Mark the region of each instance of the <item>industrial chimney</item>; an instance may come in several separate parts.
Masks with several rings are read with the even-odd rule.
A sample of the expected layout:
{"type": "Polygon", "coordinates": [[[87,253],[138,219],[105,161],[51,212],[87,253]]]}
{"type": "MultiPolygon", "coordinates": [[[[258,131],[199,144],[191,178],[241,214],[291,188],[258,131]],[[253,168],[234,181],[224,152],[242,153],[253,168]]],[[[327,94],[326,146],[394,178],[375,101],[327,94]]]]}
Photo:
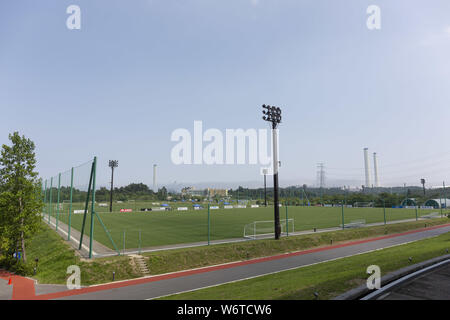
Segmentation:
{"type": "Polygon", "coordinates": [[[155,163],[153,166],[153,191],[155,192],[159,191],[157,189],[157,181],[156,174],[157,166],[155,163]]]}
{"type": "Polygon", "coordinates": [[[369,158],[368,153],[368,148],[364,148],[364,155],[365,173],[365,186],[366,188],[370,188],[371,187],[370,174],[369,158]]]}
{"type": "Polygon", "coordinates": [[[374,170],[374,173],[375,187],[379,188],[377,187],[381,186],[379,184],[378,173],[377,162],[377,158],[376,153],[373,153],[374,170]]]}

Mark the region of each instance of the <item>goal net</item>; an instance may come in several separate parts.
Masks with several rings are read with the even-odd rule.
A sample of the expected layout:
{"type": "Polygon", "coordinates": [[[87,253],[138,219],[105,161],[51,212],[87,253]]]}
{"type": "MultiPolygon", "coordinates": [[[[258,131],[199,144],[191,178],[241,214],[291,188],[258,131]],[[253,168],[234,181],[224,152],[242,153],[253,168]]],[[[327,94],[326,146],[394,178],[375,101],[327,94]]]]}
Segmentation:
{"type": "MultiPolygon", "coordinates": [[[[273,220],[269,221],[255,221],[244,226],[244,238],[253,239],[263,238],[275,235],[274,234],[274,229],[275,229],[273,220]]],[[[282,235],[286,235],[286,234],[294,232],[294,219],[290,219],[286,220],[280,220],[281,232],[282,235]]]]}
{"type": "Polygon", "coordinates": [[[374,207],[374,203],[372,202],[355,202],[353,205],[353,207],[372,207],[370,208],[374,207]]]}

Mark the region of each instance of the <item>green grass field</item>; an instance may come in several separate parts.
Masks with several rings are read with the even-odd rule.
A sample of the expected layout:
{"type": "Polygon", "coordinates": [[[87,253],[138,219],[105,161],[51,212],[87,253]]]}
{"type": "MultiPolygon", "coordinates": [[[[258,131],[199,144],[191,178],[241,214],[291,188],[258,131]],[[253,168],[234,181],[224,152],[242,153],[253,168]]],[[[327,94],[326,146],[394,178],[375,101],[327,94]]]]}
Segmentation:
{"type": "MultiPolygon", "coordinates": [[[[122,213],[118,212],[108,213],[104,212],[104,208],[95,208],[106,226],[119,249],[141,248],[165,245],[206,241],[208,237],[208,215],[206,209],[201,210],[154,212],[140,212],[122,213]]],[[[244,226],[255,221],[273,221],[273,207],[261,208],[229,209],[210,210],[210,240],[217,240],[243,237],[244,226]]],[[[342,226],[342,210],[338,207],[292,207],[287,208],[288,219],[294,219],[294,226],[289,227],[299,231],[329,228],[342,226]]],[[[355,220],[364,219],[367,223],[384,222],[384,208],[344,208],[344,219],[346,224],[355,220]]],[[[414,209],[398,209],[386,208],[386,221],[391,221],[409,219],[415,219],[416,213],[414,209]]],[[[94,239],[110,248],[114,247],[98,221],[94,220],[94,239]]],[[[71,223],[73,228],[81,230],[83,214],[72,214],[71,223]]],[[[59,213],[59,220],[68,224],[68,213],[59,213]]],[[[280,220],[286,219],[286,207],[280,207],[280,220]]],[[[424,215],[437,210],[418,210],[418,217],[424,215]]],[[[135,203],[136,207],[152,207],[151,203],[135,203]]],[[[86,230],[90,229],[90,219],[86,220],[86,230]]],[[[83,204],[74,204],[74,210],[83,204]]],[[[54,208],[52,215],[56,216],[54,208]]],[[[123,208],[129,208],[125,204],[123,208]]]]}

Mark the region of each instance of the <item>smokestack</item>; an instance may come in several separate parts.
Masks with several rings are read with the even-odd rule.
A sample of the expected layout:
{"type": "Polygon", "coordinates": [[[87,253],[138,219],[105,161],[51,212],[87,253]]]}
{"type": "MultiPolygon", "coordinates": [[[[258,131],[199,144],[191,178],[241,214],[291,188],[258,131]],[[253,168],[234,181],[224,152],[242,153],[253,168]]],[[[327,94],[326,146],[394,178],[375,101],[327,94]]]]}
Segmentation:
{"type": "Polygon", "coordinates": [[[157,166],[155,163],[153,166],[153,191],[155,192],[159,191],[157,189],[157,181],[156,174],[157,166]]]}
{"type": "Polygon", "coordinates": [[[370,174],[369,159],[368,152],[368,148],[364,148],[364,154],[365,172],[365,186],[366,188],[370,188],[371,187],[370,174]]]}
{"type": "Polygon", "coordinates": [[[375,183],[375,187],[379,187],[378,173],[377,162],[377,158],[376,153],[373,153],[374,170],[374,177],[375,183]]]}

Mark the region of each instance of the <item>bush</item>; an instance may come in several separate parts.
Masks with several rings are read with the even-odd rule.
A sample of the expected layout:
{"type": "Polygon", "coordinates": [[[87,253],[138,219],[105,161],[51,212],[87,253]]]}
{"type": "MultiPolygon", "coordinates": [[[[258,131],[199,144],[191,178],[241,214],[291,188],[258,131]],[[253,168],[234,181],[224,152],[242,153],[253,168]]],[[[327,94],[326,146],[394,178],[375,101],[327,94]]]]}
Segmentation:
{"type": "Polygon", "coordinates": [[[12,258],[3,258],[0,262],[0,266],[1,266],[14,273],[18,275],[25,276],[32,276],[34,273],[34,264],[29,262],[24,264],[23,260],[19,260],[12,258]]]}

